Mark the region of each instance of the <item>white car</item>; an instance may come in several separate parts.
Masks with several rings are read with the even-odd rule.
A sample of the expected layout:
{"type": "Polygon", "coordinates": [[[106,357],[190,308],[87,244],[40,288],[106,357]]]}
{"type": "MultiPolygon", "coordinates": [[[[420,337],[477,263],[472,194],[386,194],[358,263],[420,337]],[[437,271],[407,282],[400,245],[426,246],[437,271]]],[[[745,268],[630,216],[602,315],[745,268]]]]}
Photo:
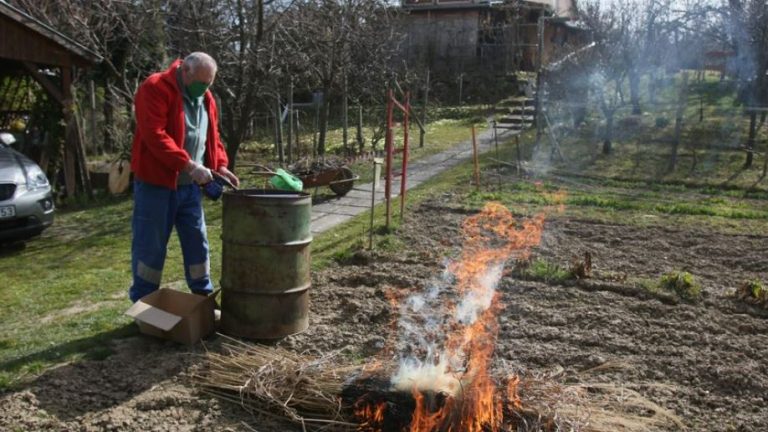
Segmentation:
{"type": "Polygon", "coordinates": [[[38,235],[53,223],[55,207],[50,184],[45,174],[37,164],[11,147],[16,141],[14,136],[7,132],[0,132],[0,242],[24,240],[38,235]]]}

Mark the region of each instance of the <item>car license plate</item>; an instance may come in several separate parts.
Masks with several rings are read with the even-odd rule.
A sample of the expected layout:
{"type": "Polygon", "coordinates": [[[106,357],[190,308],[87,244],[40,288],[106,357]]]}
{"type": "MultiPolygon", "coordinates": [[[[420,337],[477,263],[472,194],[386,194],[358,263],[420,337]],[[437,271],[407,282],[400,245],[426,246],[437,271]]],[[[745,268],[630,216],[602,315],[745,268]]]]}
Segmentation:
{"type": "Polygon", "coordinates": [[[0,219],[11,218],[16,216],[16,211],[15,206],[0,206],[0,219]]]}

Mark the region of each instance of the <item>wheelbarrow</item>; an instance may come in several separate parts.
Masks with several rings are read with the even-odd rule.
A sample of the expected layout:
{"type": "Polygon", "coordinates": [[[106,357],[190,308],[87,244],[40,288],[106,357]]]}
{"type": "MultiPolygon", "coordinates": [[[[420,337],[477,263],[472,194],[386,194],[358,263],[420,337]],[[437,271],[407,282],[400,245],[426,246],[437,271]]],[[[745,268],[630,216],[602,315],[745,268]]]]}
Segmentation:
{"type": "MultiPolygon", "coordinates": [[[[339,197],[346,195],[353,187],[354,181],[359,180],[360,177],[356,175],[346,166],[340,166],[338,167],[326,167],[294,172],[291,173],[301,180],[304,189],[327,186],[339,197]]],[[[272,176],[276,173],[265,166],[258,164],[253,164],[257,169],[252,173],[262,176],[272,176]]]]}
{"type": "Polygon", "coordinates": [[[328,186],[337,196],[341,197],[345,195],[353,188],[354,182],[361,177],[355,175],[347,166],[339,166],[341,167],[323,168],[318,170],[302,171],[292,173],[301,180],[305,189],[315,187],[328,186]]]}

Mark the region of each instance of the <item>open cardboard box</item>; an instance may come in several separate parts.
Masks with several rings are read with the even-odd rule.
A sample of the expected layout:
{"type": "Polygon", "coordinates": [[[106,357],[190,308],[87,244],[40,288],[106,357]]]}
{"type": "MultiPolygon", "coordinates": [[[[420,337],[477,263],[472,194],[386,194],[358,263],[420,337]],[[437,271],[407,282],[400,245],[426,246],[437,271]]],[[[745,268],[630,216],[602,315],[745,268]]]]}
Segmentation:
{"type": "Polygon", "coordinates": [[[135,319],[141,332],[149,335],[190,345],[195,343],[213,332],[215,323],[214,312],[216,292],[207,297],[166,288],[161,288],[142,298],[124,313],[135,319]]]}

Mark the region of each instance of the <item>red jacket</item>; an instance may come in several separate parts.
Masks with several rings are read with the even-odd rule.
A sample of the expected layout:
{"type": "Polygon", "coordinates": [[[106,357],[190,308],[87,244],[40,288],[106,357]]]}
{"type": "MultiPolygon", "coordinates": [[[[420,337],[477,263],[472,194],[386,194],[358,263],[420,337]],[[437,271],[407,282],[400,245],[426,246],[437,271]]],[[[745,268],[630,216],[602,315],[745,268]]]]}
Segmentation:
{"type": "MultiPolygon", "coordinates": [[[[182,60],[175,60],[167,71],[152,74],[141,84],[135,96],[136,129],[132,145],[132,153],[131,168],[136,178],[147,183],[170,188],[175,190],[178,175],[191,158],[184,149],[185,121],[182,94],[178,85],[176,71],[182,60]]],[[[228,158],[219,136],[217,106],[209,90],[204,95],[204,103],[209,118],[204,165],[215,171],[228,164],[228,158]]]]}

